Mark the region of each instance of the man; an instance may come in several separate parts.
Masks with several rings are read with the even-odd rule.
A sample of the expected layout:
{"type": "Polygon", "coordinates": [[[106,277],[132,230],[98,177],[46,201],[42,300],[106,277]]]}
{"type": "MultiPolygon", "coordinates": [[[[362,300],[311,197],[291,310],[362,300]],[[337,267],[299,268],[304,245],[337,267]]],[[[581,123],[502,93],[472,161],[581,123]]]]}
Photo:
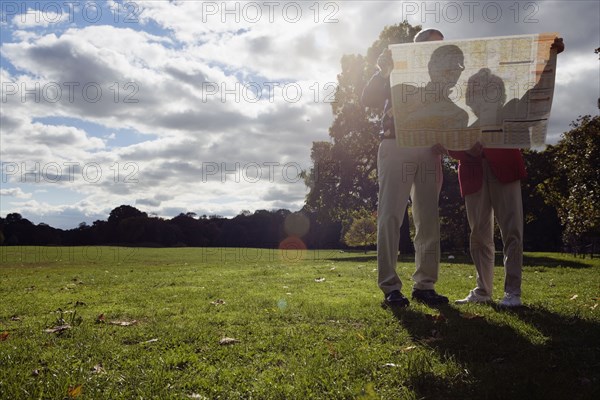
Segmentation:
{"type": "MultiPolygon", "coordinates": [[[[384,304],[393,307],[407,307],[410,301],[401,293],[402,282],[396,271],[399,242],[399,233],[410,194],[414,222],[416,230],[414,241],[416,270],[413,276],[414,284],[412,294],[412,299],[431,305],[448,304],[448,298],[435,292],[434,286],[438,278],[440,253],[440,233],[438,207],[438,200],[442,182],[441,155],[432,148],[401,148],[396,144],[394,121],[391,100],[390,74],[393,68],[393,63],[390,49],[384,49],[377,62],[379,70],[371,79],[363,91],[362,102],[367,107],[385,107],[382,119],[382,139],[378,153],[378,177],[379,185],[377,250],[378,254],[378,284],[384,295],[384,304]]],[[[434,28],[420,31],[414,38],[414,42],[435,41],[443,40],[443,34],[434,28]]]]}
{"type": "MultiPolygon", "coordinates": [[[[468,220],[471,231],[470,240],[470,251],[477,273],[476,286],[464,299],[456,300],[457,304],[492,302],[495,246],[493,237],[495,216],[502,234],[505,276],[504,295],[498,305],[502,307],[517,307],[522,305],[521,296],[523,246],[523,210],[520,180],[526,177],[525,164],[520,150],[484,148],[478,141],[472,148],[466,151],[448,151],[450,155],[459,160],[459,179],[461,194],[465,199],[468,220]]],[[[486,127],[500,127],[521,109],[527,106],[529,91],[520,99],[514,99],[505,104],[506,94],[504,82],[488,69],[482,69],[468,79],[466,102],[478,119],[472,124],[485,131],[486,127]]],[[[560,54],[564,49],[564,44],[561,38],[556,38],[550,50],[560,54]]],[[[543,73],[554,74],[548,66],[543,73]]]]}
{"type": "Polygon", "coordinates": [[[454,45],[445,45],[437,48],[432,52],[428,65],[428,72],[430,80],[426,85],[415,86],[415,83],[401,83],[392,87],[392,103],[401,105],[395,109],[395,126],[398,132],[412,132],[426,137],[430,133],[437,134],[442,126],[445,130],[465,128],[468,123],[468,114],[449,97],[464,69],[464,56],[462,50],[454,45]]]}

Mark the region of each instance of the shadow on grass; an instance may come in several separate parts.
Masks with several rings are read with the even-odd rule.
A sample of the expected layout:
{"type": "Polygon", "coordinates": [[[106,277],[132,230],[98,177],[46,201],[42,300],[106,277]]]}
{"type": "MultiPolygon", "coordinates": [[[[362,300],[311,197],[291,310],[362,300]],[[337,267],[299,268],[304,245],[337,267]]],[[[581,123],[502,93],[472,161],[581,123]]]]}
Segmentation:
{"type": "Polygon", "coordinates": [[[589,264],[572,259],[568,260],[564,259],[541,256],[523,255],[523,266],[540,266],[552,268],[559,267],[578,268],[576,269],[585,268],[589,268],[592,266],[589,264]]]}
{"type": "Polygon", "coordinates": [[[467,399],[472,398],[495,399],[582,399],[599,398],[600,392],[600,323],[577,318],[568,318],[541,308],[523,308],[512,311],[498,311],[514,315],[529,325],[536,334],[532,334],[540,343],[535,343],[507,325],[500,325],[470,312],[463,313],[454,307],[447,305],[438,308],[443,318],[433,318],[410,308],[391,311],[416,342],[426,345],[438,353],[441,359],[453,359],[468,371],[467,375],[459,379],[444,381],[433,376],[431,382],[420,380],[412,383],[413,388],[422,398],[467,399]]]}
{"type": "MultiPolygon", "coordinates": [[[[591,268],[592,264],[572,259],[565,259],[546,256],[523,255],[523,265],[525,268],[530,267],[546,267],[551,268],[564,267],[578,269],[587,268],[591,268]]],[[[362,252],[356,252],[346,251],[337,255],[324,258],[329,261],[344,262],[375,262],[378,256],[372,252],[369,255],[362,252]]],[[[458,253],[456,254],[446,254],[442,255],[440,263],[445,265],[452,264],[473,264],[472,260],[469,255],[458,253]]],[[[414,262],[414,254],[400,254],[397,261],[409,263],[414,262]]],[[[503,267],[503,256],[501,252],[496,252],[494,263],[495,267],[503,267]]]]}
{"type": "Polygon", "coordinates": [[[327,258],[326,260],[330,261],[343,262],[370,262],[378,260],[376,255],[366,255],[358,256],[338,257],[327,258]]]}
{"type": "MultiPolygon", "coordinates": [[[[344,262],[369,262],[377,260],[377,256],[373,251],[369,254],[349,252],[345,252],[333,257],[325,258],[329,261],[344,262]]],[[[443,254],[440,261],[443,264],[473,264],[470,256],[460,253],[453,253],[451,254],[443,254]]],[[[415,255],[413,254],[399,254],[397,262],[414,263],[415,255]]],[[[500,262],[499,266],[502,265],[502,258],[495,260],[500,262]]]]}
{"type": "MultiPolygon", "coordinates": [[[[377,257],[376,253],[372,252],[369,254],[350,252],[343,252],[338,256],[326,258],[326,260],[330,261],[343,262],[377,262],[377,257]]],[[[401,254],[397,257],[399,262],[414,262],[414,254],[401,254]]]]}
{"type": "MultiPolygon", "coordinates": [[[[523,254],[523,267],[548,267],[550,268],[561,267],[575,268],[578,269],[593,267],[588,263],[583,262],[573,259],[565,259],[557,257],[531,255],[523,254]]],[[[473,264],[472,258],[468,255],[462,254],[456,254],[453,259],[449,259],[445,256],[442,256],[441,263],[446,264],[473,264]]],[[[503,267],[503,256],[502,252],[496,252],[494,259],[494,267],[503,267]]]]}

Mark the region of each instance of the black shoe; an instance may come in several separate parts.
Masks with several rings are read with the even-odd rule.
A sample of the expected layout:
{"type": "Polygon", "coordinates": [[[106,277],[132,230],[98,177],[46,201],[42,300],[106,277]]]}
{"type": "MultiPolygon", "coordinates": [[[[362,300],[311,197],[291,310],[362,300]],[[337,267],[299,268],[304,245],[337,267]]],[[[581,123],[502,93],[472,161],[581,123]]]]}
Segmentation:
{"type": "Polygon", "coordinates": [[[433,290],[426,290],[414,289],[412,293],[412,299],[426,304],[431,306],[434,305],[448,304],[449,301],[447,297],[438,294],[433,290]]]}
{"type": "Polygon", "coordinates": [[[408,306],[410,302],[399,290],[395,290],[385,295],[383,304],[391,308],[393,307],[398,308],[403,308],[408,306]]]}

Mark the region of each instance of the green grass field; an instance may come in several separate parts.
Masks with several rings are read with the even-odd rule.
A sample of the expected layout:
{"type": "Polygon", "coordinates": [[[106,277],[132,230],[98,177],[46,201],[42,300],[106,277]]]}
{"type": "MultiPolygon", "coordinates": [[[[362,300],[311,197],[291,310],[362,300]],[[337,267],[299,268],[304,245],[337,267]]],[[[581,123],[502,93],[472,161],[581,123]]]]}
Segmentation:
{"type": "MultiPolygon", "coordinates": [[[[555,254],[527,254],[525,258],[522,310],[502,311],[491,305],[448,306],[436,310],[413,302],[408,309],[394,313],[381,307],[382,296],[376,285],[376,254],[346,253],[331,250],[291,251],[248,249],[152,249],[99,247],[1,247],[0,256],[0,398],[9,399],[415,399],[592,399],[600,395],[600,261],[555,254]]],[[[464,297],[475,284],[475,271],[465,258],[448,259],[445,254],[437,289],[452,300],[464,297]]],[[[405,257],[397,266],[409,295],[413,263],[405,257]]],[[[501,297],[503,268],[496,268],[495,299],[501,297]]]]}

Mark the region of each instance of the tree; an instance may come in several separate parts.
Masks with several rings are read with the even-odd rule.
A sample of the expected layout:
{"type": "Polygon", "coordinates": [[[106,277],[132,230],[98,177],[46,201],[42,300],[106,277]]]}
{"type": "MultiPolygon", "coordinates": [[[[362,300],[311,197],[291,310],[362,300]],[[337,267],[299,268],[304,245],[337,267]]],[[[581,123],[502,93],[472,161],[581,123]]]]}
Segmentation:
{"type": "Polygon", "coordinates": [[[141,211],[134,207],[127,205],[121,205],[110,212],[108,219],[108,223],[113,224],[118,224],[119,222],[128,218],[137,217],[141,217],[145,218],[148,217],[147,213],[141,211]]]}
{"type": "Polygon", "coordinates": [[[544,184],[556,174],[553,147],[540,152],[531,150],[523,152],[527,172],[527,176],[521,183],[523,203],[524,221],[524,250],[529,251],[560,251],[562,242],[561,238],[563,229],[555,207],[547,201],[544,184]]]}
{"type": "Polygon", "coordinates": [[[462,250],[464,253],[468,253],[469,239],[469,229],[464,201],[460,193],[460,186],[458,181],[457,164],[452,160],[448,158],[444,158],[442,164],[443,180],[443,184],[439,200],[440,208],[439,212],[440,222],[440,245],[442,251],[462,250]]]}
{"type": "Polygon", "coordinates": [[[18,223],[22,221],[23,219],[22,215],[18,213],[8,213],[6,217],[6,222],[7,224],[18,223]]]}
{"type": "Polygon", "coordinates": [[[556,146],[552,148],[555,173],[543,183],[547,201],[554,206],[564,227],[563,242],[573,250],[578,253],[583,245],[600,235],[600,116],[593,117],[588,115],[580,117],[570,125],[574,128],[567,132],[563,133],[562,138],[556,146]]]}
{"type": "Polygon", "coordinates": [[[36,226],[30,221],[24,218],[18,213],[9,213],[6,217],[4,221],[5,224],[3,229],[7,245],[30,245],[34,244],[35,237],[36,226]]]}
{"type": "MultiPolygon", "coordinates": [[[[598,47],[595,51],[594,49],[594,53],[598,54],[598,59],[600,59],[600,47],[598,47]]],[[[598,108],[600,108],[600,97],[598,97],[598,108]]]]}
{"type": "Polygon", "coordinates": [[[152,243],[154,238],[152,234],[151,228],[153,224],[150,222],[156,220],[153,218],[147,218],[138,216],[134,216],[121,220],[116,228],[116,237],[121,244],[150,243],[152,243]]]}
{"type": "Polygon", "coordinates": [[[367,253],[367,246],[376,244],[377,232],[377,224],[374,216],[364,217],[356,219],[351,224],[349,229],[343,237],[344,243],[351,247],[357,247],[361,246],[364,248],[364,252],[367,253]]]}
{"type": "MultiPolygon", "coordinates": [[[[344,55],[341,60],[342,71],[338,76],[338,86],[332,106],[334,121],[328,132],[333,142],[313,142],[311,153],[313,167],[302,175],[310,189],[306,199],[307,212],[316,213],[320,221],[343,221],[352,210],[367,209],[372,211],[376,210],[378,189],[376,165],[379,140],[378,135],[380,128],[378,119],[382,112],[381,108],[364,108],[359,101],[364,87],[376,69],[376,61],[381,51],[390,44],[411,42],[415,34],[421,29],[418,25],[414,27],[405,21],[399,24],[385,27],[379,37],[367,51],[367,55],[344,55]]],[[[406,224],[401,237],[401,247],[411,243],[406,224]]]]}

